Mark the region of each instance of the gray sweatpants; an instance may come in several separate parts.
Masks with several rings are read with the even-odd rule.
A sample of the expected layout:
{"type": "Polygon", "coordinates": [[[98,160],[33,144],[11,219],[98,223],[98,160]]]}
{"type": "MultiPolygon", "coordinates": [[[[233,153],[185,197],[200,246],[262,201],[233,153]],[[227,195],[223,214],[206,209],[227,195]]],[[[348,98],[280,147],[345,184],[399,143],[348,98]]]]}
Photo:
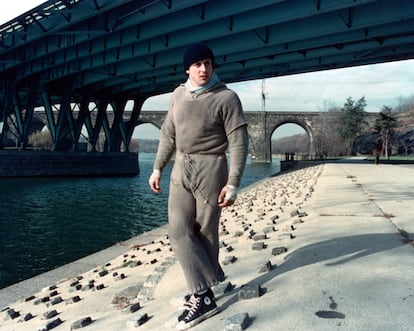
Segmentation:
{"type": "Polygon", "coordinates": [[[171,175],[168,207],[169,221],[169,235],[172,248],[178,259],[183,270],[189,290],[193,293],[206,289],[216,284],[224,275],[218,260],[219,251],[218,234],[219,221],[221,210],[217,202],[220,191],[226,183],[228,174],[226,155],[213,155],[185,154],[177,153],[171,175]]]}

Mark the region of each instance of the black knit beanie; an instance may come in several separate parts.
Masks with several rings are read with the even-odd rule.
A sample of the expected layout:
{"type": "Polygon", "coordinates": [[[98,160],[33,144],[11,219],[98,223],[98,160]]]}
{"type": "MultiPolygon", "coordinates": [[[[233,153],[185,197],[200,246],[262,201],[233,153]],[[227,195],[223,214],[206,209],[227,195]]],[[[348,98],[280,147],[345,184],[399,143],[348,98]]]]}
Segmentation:
{"type": "Polygon", "coordinates": [[[205,45],[201,43],[197,43],[191,45],[187,47],[184,53],[183,58],[184,69],[187,70],[193,63],[209,58],[212,62],[214,66],[214,55],[211,49],[209,48],[205,45]]]}

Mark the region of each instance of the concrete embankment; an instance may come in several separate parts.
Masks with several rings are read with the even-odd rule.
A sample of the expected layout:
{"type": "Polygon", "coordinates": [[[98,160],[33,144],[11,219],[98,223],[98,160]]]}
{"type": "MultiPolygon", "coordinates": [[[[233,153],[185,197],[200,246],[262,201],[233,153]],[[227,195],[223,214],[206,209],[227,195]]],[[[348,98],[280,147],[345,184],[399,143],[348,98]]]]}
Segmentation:
{"type": "MultiPolygon", "coordinates": [[[[412,330],[412,309],[414,302],[414,249],[413,245],[414,235],[414,167],[410,165],[375,165],[367,162],[351,160],[352,162],[326,163],[293,171],[263,180],[241,192],[236,205],[223,211],[220,227],[220,258],[227,277],[225,281],[213,289],[221,312],[194,327],[198,331],[225,330],[304,330],[412,330]]],[[[81,320],[85,322],[87,330],[112,331],[132,329],[140,323],[139,330],[174,330],[177,314],[187,293],[184,278],[168,242],[166,226],[147,238],[141,236],[130,240],[126,246],[115,247],[81,271],[73,266],[40,290],[35,281],[31,279],[32,291],[8,301],[0,319],[0,330],[39,330],[51,321],[58,321],[54,330],[68,330],[81,320]],[[16,322],[29,314],[34,317],[22,322],[16,322]]],[[[9,290],[5,289],[0,292],[0,297],[9,290]]]]}
{"type": "Polygon", "coordinates": [[[136,153],[114,153],[116,152],[107,153],[67,152],[29,151],[7,150],[0,150],[0,177],[21,177],[44,176],[97,176],[120,175],[137,175],[139,171],[138,157],[136,153]]]}

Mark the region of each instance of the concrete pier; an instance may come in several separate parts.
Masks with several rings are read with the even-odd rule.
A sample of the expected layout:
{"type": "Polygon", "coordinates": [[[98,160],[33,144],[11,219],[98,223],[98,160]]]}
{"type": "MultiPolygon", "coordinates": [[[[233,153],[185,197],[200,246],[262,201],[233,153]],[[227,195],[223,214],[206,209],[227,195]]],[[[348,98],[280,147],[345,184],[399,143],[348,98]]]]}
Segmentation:
{"type": "Polygon", "coordinates": [[[134,153],[118,152],[103,153],[93,152],[66,152],[34,151],[0,150],[0,177],[22,177],[45,176],[107,176],[111,175],[118,176],[133,176],[139,174],[138,154],[134,153]]]}

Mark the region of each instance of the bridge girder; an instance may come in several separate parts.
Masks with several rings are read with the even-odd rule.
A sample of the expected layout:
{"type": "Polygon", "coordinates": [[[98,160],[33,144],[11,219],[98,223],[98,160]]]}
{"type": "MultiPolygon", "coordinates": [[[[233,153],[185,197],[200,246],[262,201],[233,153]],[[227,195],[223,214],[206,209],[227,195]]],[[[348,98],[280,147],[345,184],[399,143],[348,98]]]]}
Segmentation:
{"type": "MultiPolygon", "coordinates": [[[[205,42],[214,50],[220,78],[227,83],[315,71],[414,58],[414,2],[410,0],[320,0],[316,1],[304,0],[281,1],[271,0],[244,1],[236,0],[221,1],[191,0],[50,0],[0,26],[0,121],[6,129],[11,115],[15,118],[15,127],[22,145],[26,144],[33,108],[40,107],[50,110],[53,105],[62,112],[55,126],[50,115],[50,128],[76,136],[80,134],[78,124],[83,121],[92,130],[85,111],[78,122],[71,119],[70,105],[86,102],[117,104],[122,100],[133,99],[135,104],[141,106],[148,96],[169,92],[185,78],[181,60],[183,51],[188,44],[194,42],[205,42]]],[[[118,149],[119,142],[128,143],[133,131],[133,122],[124,122],[120,113],[112,133],[103,114],[99,121],[109,142],[109,149],[118,149]]],[[[56,145],[63,136],[56,134],[56,145]]],[[[0,132],[0,143],[5,132],[3,128],[0,132]]],[[[121,113],[125,107],[117,106],[121,113]]],[[[140,115],[137,108],[135,119],[140,115]]]]}
{"type": "Polygon", "coordinates": [[[52,91],[70,78],[73,82],[74,94],[79,95],[86,89],[94,94],[136,93],[152,95],[171,91],[184,76],[181,59],[184,47],[190,42],[205,41],[213,48],[216,54],[220,77],[227,82],[232,82],[304,72],[412,58],[414,53],[414,4],[411,0],[383,1],[362,0],[288,1],[138,1],[83,0],[61,1],[49,1],[12,21],[0,28],[0,79],[12,73],[17,81],[27,81],[39,75],[43,86],[52,91]]]}

